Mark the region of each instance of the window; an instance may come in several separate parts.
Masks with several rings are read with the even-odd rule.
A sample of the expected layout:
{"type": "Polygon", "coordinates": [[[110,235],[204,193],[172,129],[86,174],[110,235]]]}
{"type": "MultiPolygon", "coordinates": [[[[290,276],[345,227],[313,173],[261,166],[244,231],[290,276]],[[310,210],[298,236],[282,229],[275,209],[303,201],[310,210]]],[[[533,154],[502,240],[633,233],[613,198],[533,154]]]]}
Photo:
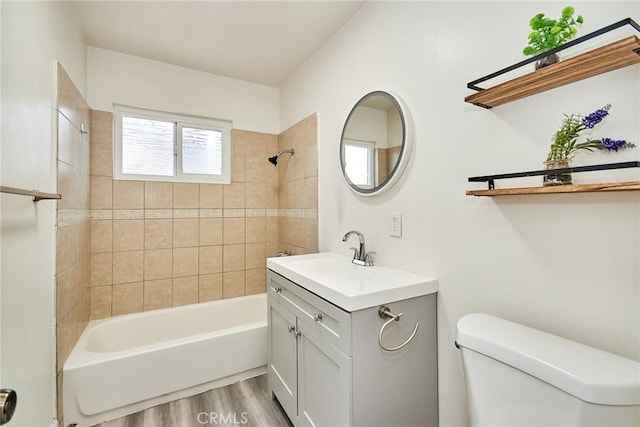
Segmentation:
{"type": "Polygon", "coordinates": [[[230,183],[231,149],[230,134],[231,122],[166,113],[116,105],[114,107],[115,125],[114,175],[116,179],[158,181],[224,183],[230,183]]]}
{"type": "Polygon", "coordinates": [[[352,183],[363,188],[373,188],[374,184],[373,180],[374,174],[374,155],[375,143],[371,141],[365,141],[349,139],[344,139],[345,143],[344,148],[344,152],[345,170],[352,183]]]}

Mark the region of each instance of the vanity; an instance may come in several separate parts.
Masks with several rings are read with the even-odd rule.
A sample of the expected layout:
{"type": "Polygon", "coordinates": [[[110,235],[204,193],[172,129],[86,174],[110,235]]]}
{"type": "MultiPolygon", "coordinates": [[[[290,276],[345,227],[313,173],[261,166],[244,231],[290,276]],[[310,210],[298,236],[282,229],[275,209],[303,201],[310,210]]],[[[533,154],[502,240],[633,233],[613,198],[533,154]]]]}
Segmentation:
{"type": "Polygon", "coordinates": [[[320,253],[268,259],[268,313],[269,343],[268,366],[269,390],[279,402],[295,426],[438,426],[437,408],[436,279],[386,267],[374,266],[363,267],[352,263],[351,258],[333,253],[320,253]]]}

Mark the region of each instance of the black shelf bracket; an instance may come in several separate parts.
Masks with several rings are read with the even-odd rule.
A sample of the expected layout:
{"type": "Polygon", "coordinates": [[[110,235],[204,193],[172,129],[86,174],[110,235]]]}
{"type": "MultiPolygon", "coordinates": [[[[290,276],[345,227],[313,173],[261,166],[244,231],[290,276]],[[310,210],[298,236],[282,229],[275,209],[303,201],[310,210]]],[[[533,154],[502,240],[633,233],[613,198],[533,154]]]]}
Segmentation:
{"type": "Polygon", "coordinates": [[[640,168],[640,161],[631,161],[627,162],[624,162],[574,167],[552,169],[548,169],[502,174],[472,177],[468,178],[468,182],[487,182],[489,190],[495,190],[495,185],[494,181],[500,179],[518,178],[536,176],[542,175],[584,172],[618,169],[635,168],[640,168]]]}
{"type": "MultiPolygon", "coordinates": [[[[525,65],[532,63],[549,55],[553,54],[609,32],[624,26],[629,25],[640,33],[640,25],[630,18],[626,18],[597,30],[593,32],[577,38],[555,48],[543,52],[528,59],[526,59],[515,64],[485,76],[467,83],[467,88],[480,92],[486,90],[476,85],[519,68],[525,65]]],[[[492,108],[481,104],[474,104],[484,108],[492,108]]],[[[638,49],[635,52],[639,54],[638,49]]]]}

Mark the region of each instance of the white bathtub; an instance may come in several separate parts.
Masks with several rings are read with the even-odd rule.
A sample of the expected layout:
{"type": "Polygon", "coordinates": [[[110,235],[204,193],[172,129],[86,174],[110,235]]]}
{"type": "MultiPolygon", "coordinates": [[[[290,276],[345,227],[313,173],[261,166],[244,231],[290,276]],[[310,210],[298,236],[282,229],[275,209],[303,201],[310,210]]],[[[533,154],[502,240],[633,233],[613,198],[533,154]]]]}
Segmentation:
{"type": "Polygon", "coordinates": [[[267,360],[267,304],[266,294],[255,295],[127,315],[91,322],[83,333],[63,368],[63,402],[64,424],[91,425],[132,413],[154,406],[265,373],[267,360]]]}

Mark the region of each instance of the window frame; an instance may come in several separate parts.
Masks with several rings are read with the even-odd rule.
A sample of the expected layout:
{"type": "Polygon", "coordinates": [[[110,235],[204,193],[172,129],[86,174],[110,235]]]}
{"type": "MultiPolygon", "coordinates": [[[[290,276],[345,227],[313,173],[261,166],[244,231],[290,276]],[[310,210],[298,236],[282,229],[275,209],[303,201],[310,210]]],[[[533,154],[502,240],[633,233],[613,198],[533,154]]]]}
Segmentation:
{"type": "Polygon", "coordinates": [[[114,104],[114,139],[113,162],[113,179],[118,180],[153,181],[166,182],[201,183],[231,184],[232,147],[231,138],[232,121],[216,119],[153,110],[123,105],[114,104]],[[173,147],[174,151],[174,175],[152,175],[123,173],[123,146],[122,123],[125,116],[173,123],[174,135],[173,147]],[[182,168],[183,151],[182,140],[182,127],[216,131],[222,131],[222,171],[221,175],[183,173],[182,168]]]}
{"type": "Polygon", "coordinates": [[[357,184],[360,188],[371,189],[376,186],[376,167],[377,163],[376,158],[377,154],[376,145],[377,147],[376,141],[364,140],[357,139],[351,138],[344,138],[345,145],[351,145],[355,147],[365,148],[367,151],[367,180],[370,182],[366,184],[357,184]]]}

